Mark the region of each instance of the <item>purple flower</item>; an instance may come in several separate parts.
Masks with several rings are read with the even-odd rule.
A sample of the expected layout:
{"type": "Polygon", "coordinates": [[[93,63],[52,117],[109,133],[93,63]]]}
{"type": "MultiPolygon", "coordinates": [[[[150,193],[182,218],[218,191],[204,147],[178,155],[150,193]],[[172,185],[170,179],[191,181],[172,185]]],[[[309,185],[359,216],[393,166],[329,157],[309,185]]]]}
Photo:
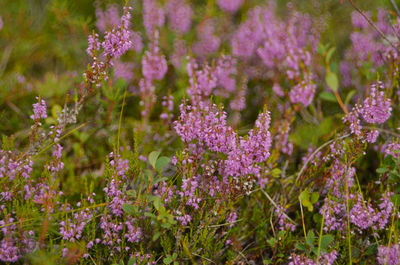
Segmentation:
{"type": "Polygon", "coordinates": [[[149,37],[153,37],[152,36],[156,27],[161,27],[164,25],[165,21],[165,14],[163,8],[154,0],[143,0],[143,21],[146,32],[149,37]]]}
{"type": "Polygon", "coordinates": [[[377,124],[381,124],[388,120],[391,114],[392,109],[391,106],[391,100],[385,96],[383,91],[384,87],[382,82],[378,82],[377,84],[373,84],[370,88],[369,97],[364,100],[364,105],[360,112],[365,121],[369,123],[377,124]]]}
{"type": "Polygon", "coordinates": [[[312,102],[314,95],[316,87],[316,86],[312,80],[312,75],[308,74],[307,74],[302,82],[298,84],[289,92],[289,96],[291,103],[296,104],[296,103],[300,103],[305,107],[307,107],[312,102]]]}
{"type": "Polygon", "coordinates": [[[38,120],[42,118],[44,119],[47,118],[46,103],[43,99],[39,99],[39,97],[37,97],[35,98],[39,101],[37,103],[33,104],[33,110],[34,114],[29,117],[34,120],[38,120]]]}
{"type": "Polygon", "coordinates": [[[400,244],[395,244],[393,245],[388,247],[384,246],[379,246],[378,251],[378,255],[377,259],[380,265],[396,265],[400,264],[400,244]]]}
{"type": "Polygon", "coordinates": [[[168,0],[167,4],[166,5],[166,9],[171,29],[179,33],[185,33],[189,31],[191,26],[192,21],[193,11],[190,5],[185,2],[187,1],[183,0],[168,0]]]}
{"type": "Polygon", "coordinates": [[[242,5],[244,1],[245,0],[218,0],[217,2],[221,9],[223,9],[223,10],[231,13],[235,13],[242,5]]]}
{"type": "Polygon", "coordinates": [[[118,58],[123,54],[129,49],[131,48],[132,44],[132,34],[130,30],[129,31],[130,21],[131,15],[128,8],[124,7],[124,13],[121,19],[121,24],[118,28],[114,28],[110,31],[105,34],[104,41],[102,42],[102,46],[104,50],[103,55],[107,58],[111,57],[118,58]]]}
{"type": "Polygon", "coordinates": [[[150,51],[146,51],[144,56],[142,60],[142,71],[143,75],[146,79],[150,81],[155,80],[161,80],[165,75],[168,69],[167,62],[164,55],[162,55],[156,43],[154,43],[150,51]]]}

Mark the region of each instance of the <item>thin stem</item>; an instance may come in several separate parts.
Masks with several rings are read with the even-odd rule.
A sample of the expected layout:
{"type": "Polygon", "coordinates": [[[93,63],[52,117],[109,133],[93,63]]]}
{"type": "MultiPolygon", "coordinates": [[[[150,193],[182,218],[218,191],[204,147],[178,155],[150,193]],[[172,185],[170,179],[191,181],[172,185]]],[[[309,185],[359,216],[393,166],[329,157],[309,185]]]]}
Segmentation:
{"type": "Polygon", "coordinates": [[[304,220],[304,216],[302,204],[300,197],[299,199],[300,207],[301,211],[302,223],[305,240],[307,238],[306,229],[304,220]]]}
{"type": "Polygon", "coordinates": [[[323,144],[318,148],[308,157],[303,166],[299,172],[296,179],[296,181],[297,183],[299,179],[303,173],[306,168],[308,164],[315,155],[322,149],[333,142],[337,140],[340,140],[346,138],[350,136],[350,134],[347,134],[342,136],[337,138],[338,139],[333,139],[323,144]]]}
{"type": "MultiPolygon", "coordinates": [[[[346,196],[346,201],[347,219],[347,234],[348,242],[349,260],[349,264],[352,265],[352,260],[351,239],[350,224],[350,220],[349,199],[349,195],[348,184],[347,177],[345,182],[346,196]]],[[[346,175],[346,172],[345,173],[346,175]]]]}
{"type": "MultiPolygon", "coordinates": [[[[273,200],[262,188],[261,190],[262,192],[274,206],[278,209],[279,209],[278,205],[273,200]]],[[[283,215],[294,224],[296,224],[296,222],[294,221],[287,215],[283,212],[282,213],[283,215]]]]}
{"type": "Polygon", "coordinates": [[[117,139],[117,154],[119,154],[120,140],[121,127],[122,121],[123,112],[125,104],[126,94],[127,96],[127,90],[125,90],[123,98],[123,101],[121,110],[119,120],[118,132],[117,139]]]}
{"type": "MultiPolygon", "coordinates": [[[[84,207],[68,211],[64,212],[60,212],[49,215],[51,216],[57,216],[63,214],[67,214],[77,212],[84,210],[93,208],[102,207],[107,205],[107,203],[99,203],[101,204],[91,205],[93,206],[84,207]]],[[[10,223],[0,226],[0,229],[13,225],[19,224],[20,223],[24,223],[34,221],[39,219],[41,218],[35,217],[37,218],[32,218],[24,219],[14,222],[10,223]]]]}
{"type": "Polygon", "coordinates": [[[379,34],[385,40],[396,50],[398,50],[397,48],[385,35],[374,23],[371,19],[366,16],[354,3],[353,0],[348,0],[353,7],[358,12],[364,17],[367,21],[379,34]]]}
{"type": "Polygon", "coordinates": [[[322,217],[321,228],[320,227],[319,241],[318,245],[317,258],[317,265],[320,257],[321,246],[322,242],[323,231],[324,221],[325,213],[325,209],[324,209],[322,217]]]}
{"type": "Polygon", "coordinates": [[[335,96],[340,106],[347,116],[349,113],[346,106],[344,104],[337,90],[335,91],[334,92],[335,96]]]}
{"type": "Polygon", "coordinates": [[[394,0],[390,0],[390,1],[396,12],[399,17],[400,15],[400,11],[395,1],[394,0]]]}

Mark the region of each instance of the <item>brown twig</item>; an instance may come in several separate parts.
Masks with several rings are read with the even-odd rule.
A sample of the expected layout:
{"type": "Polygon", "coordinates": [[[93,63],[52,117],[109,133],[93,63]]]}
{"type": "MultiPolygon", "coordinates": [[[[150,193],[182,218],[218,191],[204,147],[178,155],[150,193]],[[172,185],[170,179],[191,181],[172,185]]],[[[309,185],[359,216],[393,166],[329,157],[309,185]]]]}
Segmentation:
{"type": "Polygon", "coordinates": [[[363,16],[367,21],[379,34],[385,40],[396,50],[398,50],[397,48],[385,35],[375,24],[369,17],[364,14],[362,10],[357,7],[353,1],[354,0],[348,0],[355,10],[363,16]]]}

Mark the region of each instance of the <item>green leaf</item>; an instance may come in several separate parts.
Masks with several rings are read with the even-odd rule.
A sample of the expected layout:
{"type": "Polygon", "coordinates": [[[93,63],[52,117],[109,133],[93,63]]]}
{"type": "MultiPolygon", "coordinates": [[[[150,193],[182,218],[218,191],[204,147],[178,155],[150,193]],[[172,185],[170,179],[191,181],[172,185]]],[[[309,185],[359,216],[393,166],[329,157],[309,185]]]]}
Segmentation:
{"type": "Polygon", "coordinates": [[[161,157],[156,161],[155,165],[155,169],[158,171],[162,169],[170,162],[170,158],[168,157],[163,156],[161,157]]]}
{"type": "Polygon", "coordinates": [[[274,168],[271,172],[272,176],[276,178],[280,177],[282,172],[279,168],[274,168]]]}
{"type": "Polygon", "coordinates": [[[336,103],[337,101],[336,97],[331,93],[327,91],[324,91],[320,93],[319,97],[323,100],[336,103]]]}
{"type": "Polygon", "coordinates": [[[385,168],[379,168],[375,171],[379,174],[382,174],[386,172],[387,169],[385,168]]]}
{"type": "Polygon", "coordinates": [[[327,84],[333,91],[337,91],[339,85],[337,75],[333,72],[328,72],[325,78],[325,80],[327,84]]]}
{"type": "Polygon", "coordinates": [[[136,259],[135,258],[131,258],[128,262],[128,264],[126,265],[133,265],[136,261],[136,259]]]}
{"type": "Polygon", "coordinates": [[[333,242],[334,238],[332,235],[326,234],[327,235],[323,235],[321,239],[321,244],[320,246],[321,250],[325,251],[329,245],[329,244],[333,242]]]}
{"type": "Polygon", "coordinates": [[[275,238],[271,238],[267,240],[267,243],[272,247],[274,247],[276,241],[275,238]]]}
{"type": "Polygon", "coordinates": [[[135,215],[137,213],[137,209],[135,209],[135,207],[130,204],[125,203],[125,204],[122,205],[122,208],[124,212],[130,215],[135,215]]]}
{"type": "Polygon", "coordinates": [[[314,246],[314,242],[315,236],[313,232],[313,231],[310,230],[307,235],[306,242],[310,247],[314,246]]]}
{"type": "Polygon", "coordinates": [[[326,62],[330,63],[329,62],[332,56],[336,49],[335,47],[331,47],[328,51],[326,57],[326,62]]]}
{"type": "Polygon", "coordinates": [[[169,254],[167,257],[163,259],[164,264],[168,264],[172,263],[173,260],[171,256],[169,254]]]}
{"type": "Polygon", "coordinates": [[[155,209],[160,210],[161,206],[162,208],[162,203],[160,198],[158,196],[154,196],[153,204],[155,208],[155,209]]]}
{"type": "Polygon", "coordinates": [[[154,151],[150,153],[148,157],[149,162],[152,166],[154,168],[156,167],[156,163],[159,156],[161,152],[159,151],[154,151]]]}
{"type": "Polygon", "coordinates": [[[348,105],[353,97],[357,92],[356,90],[351,90],[347,95],[344,102],[345,105],[348,105]]]}
{"type": "Polygon", "coordinates": [[[153,235],[152,240],[155,241],[159,238],[160,234],[160,232],[158,231],[153,235]]]}
{"type": "Polygon", "coordinates": [[[300,250],[301,251],[306,251],[307,250],[306,246],[302,243],[297,243],[296,245],[296,249],[300,250]]]}
{"type": "Polygon", "coordinates": [[[317,192],[313,192],[311,196],[311,203],[314,204],[318,201],[319,197],[319,193],[317,192]]]}
{"type": "Polygon", "coordinates": [[[321,55],[323,55],[325,53],[326,49],[327,48],[323,45],[325,44],[319,43],[318,42],[317,48],[317,52],[321,55]]]}

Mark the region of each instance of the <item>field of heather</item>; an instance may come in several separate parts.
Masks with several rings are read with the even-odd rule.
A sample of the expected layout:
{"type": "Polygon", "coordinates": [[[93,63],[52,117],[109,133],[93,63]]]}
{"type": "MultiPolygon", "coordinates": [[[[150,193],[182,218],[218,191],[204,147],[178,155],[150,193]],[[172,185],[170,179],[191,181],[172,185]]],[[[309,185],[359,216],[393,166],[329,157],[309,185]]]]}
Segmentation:
{"type": "Polygon", "coordinates": [[[400,0],[33,0],[0,0],[0,264],[68,265],[73,264],[103,265],[192,264],[243,264],[330,265],[355,264],[400,265],[400,0]]]}

